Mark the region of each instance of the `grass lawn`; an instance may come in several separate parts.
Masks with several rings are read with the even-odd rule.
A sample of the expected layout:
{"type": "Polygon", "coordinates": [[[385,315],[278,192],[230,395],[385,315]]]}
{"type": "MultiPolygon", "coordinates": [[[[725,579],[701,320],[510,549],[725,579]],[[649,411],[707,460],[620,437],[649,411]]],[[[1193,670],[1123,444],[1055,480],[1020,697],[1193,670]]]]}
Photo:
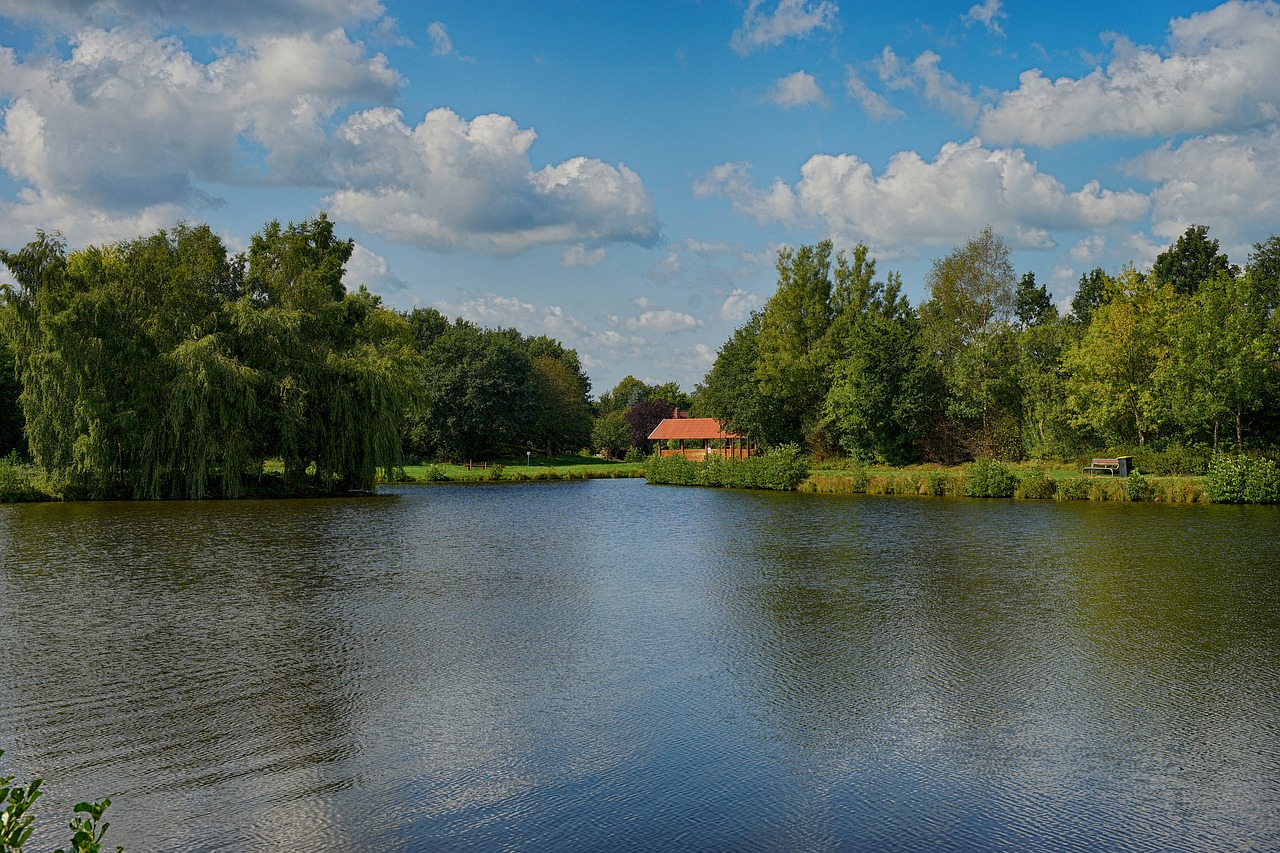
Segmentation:
{"type": "Polygon", "coordinates": [[[557,455],[550,458],[533,454],[529,456],[511,457],[485,463],[476,462],[470,465],[453,463],[432,463],[417,465],[405,465],[402,470],[404,478],[397,477],[395,482],[399,483],[524,481],[529,480],[573,480],[640,476],[644,464],[637,462],[630,463],[580,455],[557,455]]]}

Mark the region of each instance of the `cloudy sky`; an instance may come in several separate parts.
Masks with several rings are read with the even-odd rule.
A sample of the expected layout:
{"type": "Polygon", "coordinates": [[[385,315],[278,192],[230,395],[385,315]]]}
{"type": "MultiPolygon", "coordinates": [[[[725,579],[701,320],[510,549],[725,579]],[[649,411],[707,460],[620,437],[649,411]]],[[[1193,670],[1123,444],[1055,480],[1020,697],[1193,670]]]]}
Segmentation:
{"type": "Polygon", "coordinates": [[[851,0],[701,0],[697,2],[403,2],[358,0],[0,0],[0,245],[16,249],[40,229],[61,231],[73,247],[134,237],[180,221],[207,222],[237,251],[269,219],[300,221],[325,210],[358,245],[347,274],[400,308],[426,304],[479,323],[553,335],[578,350],[600,394],[626,375],[693,388],[730,332],[774,292],[776,248],[832,238],[841,247],[866,242],[883,272],[900,271],[913,304],[923,299],[928,264],[989,223],[1013,248],[1017,272],[1031,271],[1064,302],[1087,269],[1147,265],[1191,223],[1206,224],[1236,263],[1280,226],[1280,5],[1272,2],[1075,2],[1058,11],[1029,0],[854,4],[851,0]]]}

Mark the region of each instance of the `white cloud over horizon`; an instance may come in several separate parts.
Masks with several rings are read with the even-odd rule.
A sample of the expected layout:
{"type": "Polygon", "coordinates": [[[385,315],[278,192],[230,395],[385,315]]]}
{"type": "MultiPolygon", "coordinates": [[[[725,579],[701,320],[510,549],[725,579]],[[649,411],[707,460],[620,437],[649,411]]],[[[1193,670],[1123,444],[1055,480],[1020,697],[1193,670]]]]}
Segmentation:
{"type": "Polygon", "coordinates": [[[1131,44],[1123,36],[1111,35],[1112,62],[1080,78],[1047,79],[1038,68],[1022,72],[1017,89],[1007,92],[984,110],[977,127],[982,136],[993,141],[1051,147],[1087,137],[1108,135],[1143,137],[1254,129],[1280,121],[1280,3],[1230,0],[1214,9],[1172,21],[1166,54],[1131,44]]]}

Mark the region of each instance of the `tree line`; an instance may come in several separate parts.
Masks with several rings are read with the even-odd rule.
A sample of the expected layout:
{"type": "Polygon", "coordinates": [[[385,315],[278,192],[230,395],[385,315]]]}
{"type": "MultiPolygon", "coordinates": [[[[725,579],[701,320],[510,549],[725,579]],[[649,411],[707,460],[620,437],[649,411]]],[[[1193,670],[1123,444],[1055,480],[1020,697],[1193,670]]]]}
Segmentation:
{"type": "Polygon", "coordinates": [[[848,454],[863,460],[897,464],[930,461],[953,463],[976,458],[1069,460],[1101,450],[1180,446],[1230,450],[1273,448],[1280,442],[1280,237],[1257,243],[1243,268],[1233,265],[1205,226],[1193,225],[1158,257],[1149,275],[1128,266],[1114,276],[1099,268],[1083,275],[1069,313],[1062,314],[1033,273],[1015,276],[1007,245],[989,226],[933,263],[926,281],[929,297],[913,308],[902,294],[901,278],[892,272],[880,280],[865,245],[836,253],[830,241],[779,251],[775,295],[724,343],[710,372],[695,393],[694,409],[770,445],[798,442],[816,454],[848,454]]]}
{"type": "Polygon", "coordinates": [[[272,221],[252,239],[247,252],[232,254],[207,226],[181,224],[134,240],[70,250],[61,235],[40,232],[22,249],[0,253],[15,283],[3,289],[0,326],[0,451],[27,455],[71,497],[191,498],[243,495],[276,466],[287,489],[370,489],[379,473],[389,478],[406,457],[486,459],[519,446],[548,453],[587,445],[592,430],[590,384],[574,351],[547,337],[527,337],[512,329],[486,330],[423,307],[406,313],[390,310],[363,287],[348,292],[342,278],[355,244],[337,237],[324,214],[288,227],[272,221]]]}

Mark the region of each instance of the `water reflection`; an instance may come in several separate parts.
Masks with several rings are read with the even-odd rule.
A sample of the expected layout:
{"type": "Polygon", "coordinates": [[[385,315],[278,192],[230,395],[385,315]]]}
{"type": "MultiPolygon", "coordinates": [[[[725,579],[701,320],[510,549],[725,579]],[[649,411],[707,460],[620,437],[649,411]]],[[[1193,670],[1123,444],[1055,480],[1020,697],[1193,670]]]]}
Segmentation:
{"type": "Polygon", "coordinates": [[[549,485],[400,489],[391,497],[351,501],[0,506],[0,742],[8,768],[49,776],[43,823],[56,829],[76,798],[112,795],[112,840],[137,850],[470,849],[1167,849],[1181,846],[1267,848],[1280,843],[1280,602],[1275,511],[780,495],[650,487],[636,480],[549,485]]]}

